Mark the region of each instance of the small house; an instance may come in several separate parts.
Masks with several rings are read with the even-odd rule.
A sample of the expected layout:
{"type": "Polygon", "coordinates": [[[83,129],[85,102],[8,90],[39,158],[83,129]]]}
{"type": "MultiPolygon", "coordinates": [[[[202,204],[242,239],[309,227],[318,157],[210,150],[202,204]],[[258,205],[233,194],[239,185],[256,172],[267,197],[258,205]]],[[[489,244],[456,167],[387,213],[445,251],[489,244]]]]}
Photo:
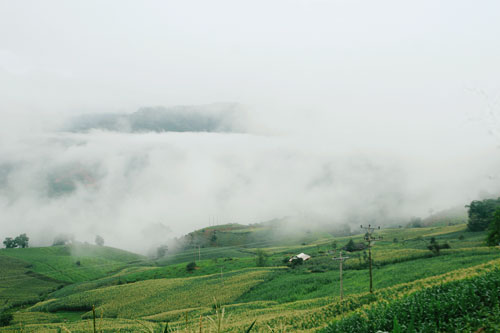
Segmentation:
{"type": "Polygon", "coordinates": [[[312,257],[304,253],[301,253],[289,259],[289,262],[291,262],[295,259],[301,258],[304,261],[306,261],[310,259],[312,257]]]}

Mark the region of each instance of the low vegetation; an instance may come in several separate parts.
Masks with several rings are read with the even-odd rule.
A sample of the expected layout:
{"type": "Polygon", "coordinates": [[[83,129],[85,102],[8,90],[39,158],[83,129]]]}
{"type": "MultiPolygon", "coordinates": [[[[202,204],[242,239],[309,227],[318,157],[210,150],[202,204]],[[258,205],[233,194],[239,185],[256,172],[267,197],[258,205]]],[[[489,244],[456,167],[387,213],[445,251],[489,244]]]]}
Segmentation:
{"type": "Polygon", "coordinates": [[[357,312],[345,318],[330,324],[323,332],[327,333],[346,332],[373,332],[381,330],[395,332],[442,332],[475,331],[479,328],[493,332],[500,330],[500,299],[498,291],[500,287],[500,268],[495,268],[494,270],[486,274],[458,281],[454,281],[423,289],[402,298],[389,302],[380,302],[365,310],[357,312]]]}
{"type": "MultiPolygon", "coordinates": [[[[500,255],[499,248],[485,246],[489,230],[471,232],[466,224],[432,225],[423,223],[417,228],[387,228],[377,232],[379,240],[372,246],[374,293],[368,293],[368,250],[356,244],[366,244],[363,233],[339,237],[313,232],[290,243],[285,242],[222,246],[192,246],[174,254],[166,246],[154,260],[101,245],[75,244],[58,245],[45,248],[12,248],[0,250],[0,286],[0,297],[4,300],[1,321],[5,327],[0,330],[49,331],[92,332],[92,309],[95,305],[98,331],[109,332],[163,332],[167,324],[171,332],[243,332],[250,328],[256,332],[310,332],[320,330],[324,332],[374,332],[378,330],[396,332],[424,332],[486,329],[494,332],[499,325],[500,255]],[[339,264],[331,259],[343,246],[349,259],[344,263],[343,278],[344,300],[339,299],[339,264]],[[289,261],[302,251],[312,257],[306,261],[289,261]],[[449,312],[446,321],[434,313],[449,312]],[[487,313],[482,308],[493,309],[487,313]]],[[[194,235],[205,235],[208,242],[229,242],[231,232],[239,241],[254,240],[253,232],[262,233],[262,225],[251,226],[229,225],[219,232],[215,226],[194,235]]]]}

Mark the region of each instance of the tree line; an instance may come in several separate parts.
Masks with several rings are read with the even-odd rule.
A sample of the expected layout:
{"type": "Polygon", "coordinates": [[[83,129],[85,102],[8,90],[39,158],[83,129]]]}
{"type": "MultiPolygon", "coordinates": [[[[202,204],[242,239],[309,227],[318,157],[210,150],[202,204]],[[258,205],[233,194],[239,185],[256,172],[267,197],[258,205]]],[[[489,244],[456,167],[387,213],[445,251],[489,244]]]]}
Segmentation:
{"type": "Polygon", "coordinates": [[[496,199],[475,200],[465,207],[468,208],[468,231],[488,231],[487,239],[485,240],[489,246],[500,245],[500,197],[496,199]]]}
{"type": "Polygon", "coordinates": [[[21,248],[25,248],[29,247],[29,237],[25,234],[27,233],[24,233],[14,238],[10,237],[6,237],[2,244],[4,244],[6,248],[17,248],[17,247],[21,248]]]}

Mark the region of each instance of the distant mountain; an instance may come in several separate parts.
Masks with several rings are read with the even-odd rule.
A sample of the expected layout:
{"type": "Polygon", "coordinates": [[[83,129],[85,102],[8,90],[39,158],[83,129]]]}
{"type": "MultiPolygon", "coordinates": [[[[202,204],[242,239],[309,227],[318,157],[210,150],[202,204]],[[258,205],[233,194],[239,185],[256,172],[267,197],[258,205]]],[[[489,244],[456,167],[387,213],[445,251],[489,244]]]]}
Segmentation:
{"type": "Polygon", "coordinates": [[[237,104],[233,103],[219,103],[210,105],[192,106],[154,107],[144,107],[133,113],[129,114],[112,114],[108,113],[96,114],[85,114],[72,119],[65,129],[74,132],[83,132],[95,129],[123,132],[243,132],[240,122],[242,115],[241,107],[237,104]]]}

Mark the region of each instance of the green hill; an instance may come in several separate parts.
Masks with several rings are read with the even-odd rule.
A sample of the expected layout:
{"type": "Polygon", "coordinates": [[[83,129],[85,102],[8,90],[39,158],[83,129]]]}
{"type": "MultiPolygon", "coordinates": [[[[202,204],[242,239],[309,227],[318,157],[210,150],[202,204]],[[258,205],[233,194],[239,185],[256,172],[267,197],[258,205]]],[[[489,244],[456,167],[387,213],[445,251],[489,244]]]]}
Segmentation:
{"type": "Polygon", "coordinates": [[[0,249],[0,308],[8,308],[37,302],[44,298],[47,294],[72,283],[92,280],[106,276],[112,272],[120,269],[129,265],[137,265],[138,261],[145,260],[142,256],[118,249],[81,244],[35,248],[0,249]]]}
{"type": "Polygon", "coordinates": [[[144,257],[136,254],[114,248],[97,246],[85,244],[70,245],[35,248],[24,248],[4,249],[0,250],[0,256],[5,256],[21,260],[31,265],[31,270],[37,273],[56,280],[71,283],[91,280],[105,276],[111,272],[118,270],[131,262],[145,259],[144,257]]]}
{"type": "Polygon", "coordinates": [[[429,226],[441,226],[461,224],[467,223],[468,216],[467,215],[467,208],[461,206],[456,207],[444,210],[434,213],[422,221],[424,225],[429,226]]]}
{"type": "Polygon", "coordinates": [[[45,295],[61,286],[61,282],[36,273],[32,270],[32,266],[28,263],[18,259],[0,255],[0,312],[2,309],[37,302],[45,295]]]}
{"type": "MultiPolygon", "coordinates": [[[[105,332],[126,331],[159,331],[167,321],[172,329],[193,332],[216,330],[214,324],[220,319],[224,332],[242,332],[256,319],[255,332],[272,329],[290,332],[310,332],[338,325],[351,325],[356,319],[343,323],[327,326],[366,309],[401,300],[441,285],[476,277],[491,276],[500,266],[500,249],[484,247],[485,232],[468,232],[465,224],[414,228],[382,229],[376,233],[380,238],[372,248],[374,294],[368,293],[368,264],[366,250],[347,253],[350,258],[344,265],[343,283],[345,300],[339,301],[339,265],[331,259],[350,240],[362,243],[364,234],[338,237],[319,231],[310,231],[284,241],[277,241],[273,235],[260,242],[252,242],[260,233],[277,227],[271,223],[251,226],[227,225],[207,228],[194,232],[194,239],[199,236],[209,240],[214,229],[221,237],[221,241],[231,235],[246,235],[234,239],[230,246],[212,245],[193,247],[169,254],[162,260],[154,261],[120,250],[96,246],[43,248],[0,250],[0,256],[13,274],[23,274],[30,277],[32,289],[20,282],[16,285],[5,276],[2,284],[5,299],[11,297],[10,302],[21,297],[30,302],[39,302],[31,306],[10,308],[14,316],[9,329],[17,329],[22,323],[24,331],[36,331],[66,329],[72,332],[89,332],[92,305],[96,306],[98,326],[105,332]],[[308,254],[313,258],[294,268],[286,266],[288,258],[301,252],[308,254]],[[438,256],[427,248],[432,239],[440,244],[448,244],[449,248],[441,250],[438,256]],[[264,267],[257,267],[256,253],[263,250],[265,255],[264,267]],[[186,264],[196,261],[194,268],[189,270],[186,264]],[[24,296],[17,295],[17,290],[23,290],[24,296]],[[222,307],[226,313],[222,320],[222,307]]],[[[474,329],[500,322],[500,318],[490,315],[486,321],[465,321],[474,329]]]]}

